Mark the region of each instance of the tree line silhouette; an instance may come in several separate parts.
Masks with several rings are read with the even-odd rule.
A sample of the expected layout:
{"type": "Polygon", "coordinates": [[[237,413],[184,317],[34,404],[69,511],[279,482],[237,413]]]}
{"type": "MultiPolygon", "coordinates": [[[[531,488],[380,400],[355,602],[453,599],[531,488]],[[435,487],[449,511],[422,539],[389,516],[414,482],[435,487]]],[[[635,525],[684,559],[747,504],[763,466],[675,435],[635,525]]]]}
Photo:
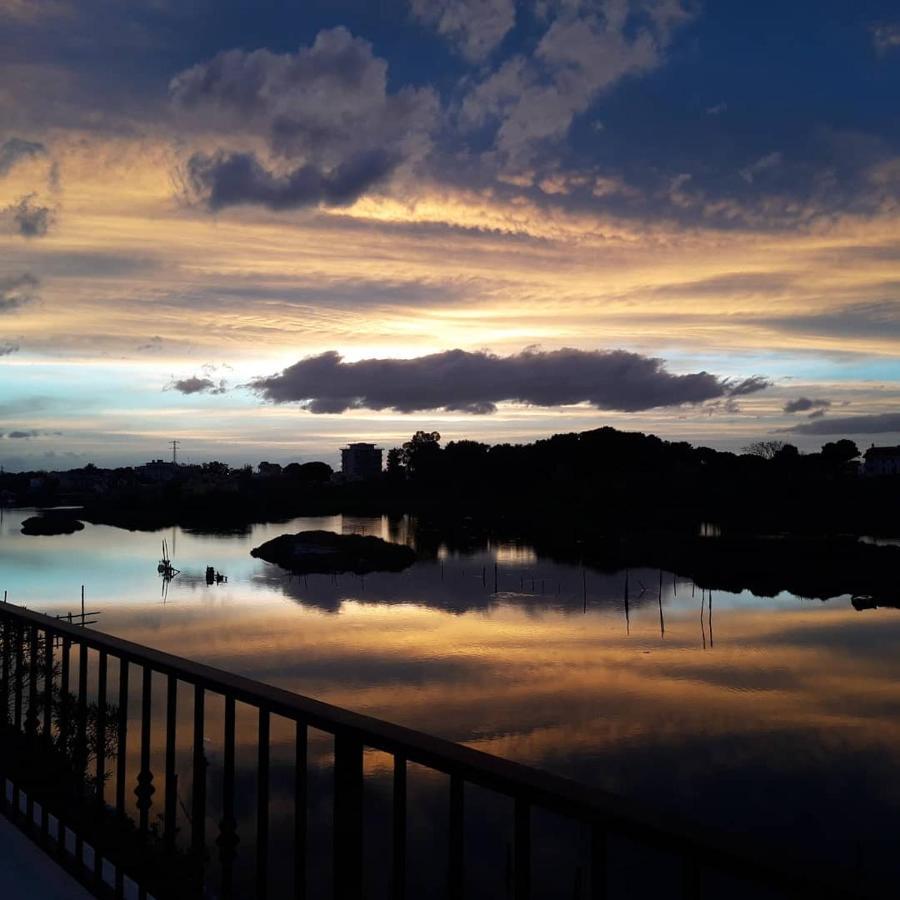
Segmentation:
{"type": "Polygon", "coordinates": [[[894,510],[900,497],[900,477],[861,478],[856,444],[846,439],[827,444],[817,453],[801,454],[795,446],[777,441],[758,442],[736,453],[606,427],[585,432],[560,434],[526,444],[488,444],[470,440],[441,441],[439,432],[418,431],[402,445],[389,450],[383,475],[364,481],[343,480],[325,463],[261,464],[256,473],[249,467],[234,469],[221,462],[179,467],[163,483],[145,483],[138,469],[105,470],[85,466],[72,488],[73,473],[25,473],[0,475],[0,490],[26,503],[82,503],[85,520],[150,528],[173,524],[210,528],[239,528],[251,522],[307,514],[349,512],[412,512],[447,518],[467,517],[537,526],[551,517],[562,517],[589,530],[626,531],[657,529],[695,532],[700,522],[713,521],[734,531],[870,533],[894,529],[894,510]]]}

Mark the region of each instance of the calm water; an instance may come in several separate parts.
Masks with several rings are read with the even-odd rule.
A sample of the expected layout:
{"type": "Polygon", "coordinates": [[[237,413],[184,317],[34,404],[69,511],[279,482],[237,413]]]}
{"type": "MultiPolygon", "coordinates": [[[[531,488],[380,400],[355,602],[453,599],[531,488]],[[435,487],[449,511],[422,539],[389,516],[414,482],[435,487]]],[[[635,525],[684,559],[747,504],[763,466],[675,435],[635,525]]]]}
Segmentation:
{"type": "MultiPolygon", "coordinates": [[[[785,594],[772,598],[714,590],[710,596],[676,574],[664,572],[660,604],[658,570],[631,570],[628,615],[624,603],[624,573],[606,574],[540,559],[527,546],[487,546],[475,554],[418,563],[402,574],[292,577],[248,555],[251,548],[276,535],[315,527],[412,541],[410,523],[335,516],[253,527],[249,534],[214,536],[175,530],[139,534],[97,525],[69,537],[24,537],[18,532],[26,511],[5,511],[0,529],[0,586],[12,601],[46,613],[78,612],[81,584],[101,630],[598,785],[736,833],[751,833],[795,853],[811,853],[860,863],[869,874],[887,871],[896,855],[900,790],[900,610],[855,611],[846,596],[823,603],[785,594]],[[180,575],[165,590],[156,569],[162,537],[167,539],[180,575]],[[228,576],[228,584],[207,586],[203,573],[209,564],[228,576]]],[[[180,709],[179,765],[190,772],[189,704],[180,709]]],[[[241,737],[244,756],[251,760],[255,724],[248,718],[241,737]]],[[[373,753],[366,765],[377,776],[386,763],[373,753]]],[[[208,749],[214,768],[221,748],[214,735],[208,749]]]]}

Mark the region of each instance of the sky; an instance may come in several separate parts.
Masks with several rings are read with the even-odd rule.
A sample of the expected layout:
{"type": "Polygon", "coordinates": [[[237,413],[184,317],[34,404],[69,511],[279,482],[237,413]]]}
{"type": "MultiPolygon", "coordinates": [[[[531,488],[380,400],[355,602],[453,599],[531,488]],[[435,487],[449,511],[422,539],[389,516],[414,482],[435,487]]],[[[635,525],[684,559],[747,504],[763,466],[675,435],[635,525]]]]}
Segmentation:
{"type": "Polygon", "coordinates": [[[244,462],[335,459],[347,440],[374,440],[389,448],[423,427],[453,439],[515,441],[609,425],[733,450],[760,439],[786,439],[808,452],[842,436],[867,445],[900,443],[900,16],[895,0],[758,0],[753,4],[679,0],[0,0],[0,464],[9,469],[131,464],[166,455],[168,442],[180,439],[182,460],[244,462]]]}

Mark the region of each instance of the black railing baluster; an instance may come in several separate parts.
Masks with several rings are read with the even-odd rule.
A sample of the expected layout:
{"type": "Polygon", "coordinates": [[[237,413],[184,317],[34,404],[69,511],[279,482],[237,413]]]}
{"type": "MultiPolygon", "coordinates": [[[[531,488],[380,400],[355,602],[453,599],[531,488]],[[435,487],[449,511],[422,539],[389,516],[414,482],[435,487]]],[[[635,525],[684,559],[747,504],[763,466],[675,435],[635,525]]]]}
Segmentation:
{"type": "Polygon", "coordinates": [[[45,638],[44,659],[44,704],[43,735],[45,743],[49,744],[52,737],[52,712],[54,677],[54,667],[53,636],[50,631],[45,629],[44,634],[45,638]]]}
{"type": "MultiPolygon", "coordinates": [[[[107,676],[108,660],[106,651],[100,649],[98,664],[98,692],[96,726],[96,768],[95,772],[97,813],[99,818],[105,811],[105,798],[107,715],[106,705],[107,689],[107,676]]],[[[97,885],[102,884],[102,869],[103,859],[100,846],[94,846],[94,877],[97,885]]]]}
{"type": "Polygon", "coordinates": [[[22,724],[23,682],[24,656],[24,627],[20,624],[14,629],[16,649],[15,677],[14,689],[15,693],[14,698],[14,723],[16,730],[21,730],[22,724]]]}
{"type": "Polygon", "coordinates": [[[226,696],[225,701],[223,778],[222,796],[223,812],[219,827],[220,832],[217,841],[222,869],[222,893],[225,900],[229,900],[233,895],[233,866],[236,854],[237,839],[234,809],[235,791],[235,700],[233,696],[226,696]]]}
{"type": "Polygon", "coordinates": [[[362,844],[363,746],[359,739],[342,731],[334,736],[334,891],[336,900],[358,900],[362,895],[362,844]]]}
{"type": "Polygon", "coordinates": [[[116,804],[116,812],[121,819],[125,817],[125,805],[127,770],[127,739],[129,692],[129,662],[123,655],[119,662],[119,687],[118,710],[117,745],[116,804]]]}
{"type": "Polygon", "coordinates": [[[449,846],[448,863],[448,887],[451,900],[460,900],[464,895],[464,782],[461,776],[452,773],[450,780],[449,846]]]}
{"type": "Polygon", "coordinates": [[[529,900],[531,893],[531,808],[529,803],[521,797],[517,797],[514,802],[514,894],[515,900],[529,900]]]}
{"type": "MultiPolygon", "coordinates": [[[[71,639],[63,636],[61,646],[61,658],[60,691],[57,715],[58,742],[64,753],[69,753],[71,704],[69,694],[71,662],[71,639]]],[[[65,824],[62,816],[57,816],[58,822],[58,843],[57,850],[60,855],[64,857],[66,853],[64,837],[65,833],[65,824]]]]}
{"type": "MultiPolygon", "coordinates": [[[[46,749],[52,745],[52,704],[54,681],[54,671],[53,636],[49,629],[44,628],[44,662],[43,685],[44,689],[42,739],[46,749]]],[[[41,839],[45,847],[49,844],[49,812],[45,801],[41,806],[41,839]]]]}
{"type": "Polygon", "coordinates": [[[294,875],[296,900],[306,900],[307,892],[307,802],[308,780],[308,729],[305,723],[298,721],[296,725],[295,752],[295,772],[294,829],[295,833],[294,848],[294,875]]]}
{"type": "Polygon", "coordinates": [[[142,835],[146,835],[149,828],[149,813],[155,788],[153,784],[153,774],[150,768],[150,752],[152,692],[152,669],[145,664],[142,675],[141,730],[140,769],[137,779],[138,783],[135,792],[139,814],[139,827],[142,835]]]}
{"type": "MultiPolygon", "coordinates": [[[[83,798],[85,790],[85,781],[87,774],[87,685],[88,663],[88,646],[82,642],[79,646],[79,666],[78,689],[75,760],[77,779],[77,786],[79,797],[83,798]]],[[[75,846],[75,857],[78,862],[83,862],[83,835],[80,829],[76,831],[75,846]]]]}
{"type": "Polygon", "coordinates": [[[262,900],[267,896],[268,878],[269,797],[270,786],[269,779],[270,757],[270,716],[268,711],[260,707],[259,712],[258,737],[257,791],[257,835],[256,858],[256,897],[262,900]]]}
{"type": "MultiPolygon", "coordinates": [[[[70,687],[71,657],[71,639],[67,637],[62,638],[61,659],[60,693],[61,699],[65,704],[70,687]]],[[[61,737],[65,745],[65,736],[68,731],[68,725],[67,716],[62,716],[59,725],[61,732],[61,737]]]]}
{"type": "Polygon", "coordinates": [[[106,651],[101,650],[99,654],[98,669],[98,692],[96,726],[96,796],[98,808],[101,812],[105,806],[106,750],[107,722],[107,679],[108,659],[106,651]]]}
{"type": "MultiPolygon", "coordinates": [[[[125,803],[127,775],[127,743],[129,692],[129,661],[124,655],[119,658],[119,685],[117,735],[116,802],[116,815],[123,823],[126,819],[125,803]]],[[[116,865],[115,898],[124,898],[124,872],[121,865],[116,865]]]]}
{"type": "MultiPolygon", "coordinates": [[[[14,700],[13,698],[14,715],[13,722],[17,732],[21,731],[22,725],[23,681],[24,655],[24,626],[18,622],[13,631],[15,646],[14,700]]],[[[17,819],[20,814],[20,788],[17,780],[14,784],[12,801],[13,805],[13,814],[17,819]]]]}
{"type": "Polygon", "coordinates": [[[702,893],[701,873],[699,860],[692,847],[682,859],[682,897],[686,900],[700,900],[702,893]]]}
{"type": "MultiPolygon", "coordinates": [[[[39,659],[38,636],[37,625],[32,625],[30,629],[29,642],[29,675],[28,708],[26,714],[26,733],[32,739],[36,737],[39,723],[38,706],[38,681],[39,659]]],[[[29,817],[31,814],[32,801],[29,797],[29,817]]]]}
{"type": "MultiPolygon", "coordinates": [[[[10,641],[11,621],[5,616],[2,620],[2,677],[2,692],[4,705],[2,719],[2,724],[7,725],[10,720],[10,672],[11,652],[10,641]]],[[[1,802],[5,804],[5,792],[3,790],[1,802]]]]}
{"type": "Polygon", "coordinates": [[[175,845],[177,805],[177,784],[175,768],[177,694],[177,677],[173,674],[168,674],[167,680],[166,731],[165,766],[165,789],[164,834],[165,847],[170,852],[174,851],[175,845]]]}
{"type": "Polygon", "coordinates": [[[594,823],[591,827],[591,836],[590,840],[591,848],[590,871],[591,900],[606,900],[608,895],[607,882],[607,832],[599,823],[594,823]]]}
{"type": "Polygon", "coordinates": [[[205,803],[206,785],[206,763],[204,747],[205,691],[200,684],[196,684],[194,695],[194,710],[192,808],[192,850],[195,855],[198,872],[201,878],[203,865],[205,846],[205,825],[206,807],[205,803]]]}
{"type": "Polygon", "coordinates": [[[393,772],[393,855],[392,878],[393,895],[394,900],[403,900],[406,892],[406,860],[407,838],[407,763],[404,757],[395,754],[393,772]]]}
{"type": "Polygon", "coordinates": [[[87,773],[87,687],[88,665],[88,648],[86,644],[79,644],[79,666],[76,733],[76,761],[80,790],[83,794],[84,780],[87,773]]]}

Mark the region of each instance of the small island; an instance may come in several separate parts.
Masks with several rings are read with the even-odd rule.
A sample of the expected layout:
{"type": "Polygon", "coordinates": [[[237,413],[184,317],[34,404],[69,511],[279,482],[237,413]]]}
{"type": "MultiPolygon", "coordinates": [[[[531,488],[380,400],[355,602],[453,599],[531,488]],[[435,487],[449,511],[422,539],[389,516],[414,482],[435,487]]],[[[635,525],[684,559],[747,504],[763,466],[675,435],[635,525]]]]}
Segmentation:
{"type": "Polygon", "coordinates": [[[32,536],[48,536],[67,535],[82,531],[85,525],[70,513],[63,513],[53,512],[31,517],[22,522],[21,530],[22,534],[32,536]]]}
{"type": "Polygon", "coordinates": [[[378,571],[399,572],[411,565],[416,559],[416,553],[408,546],[390,543],[374,536],[340,535],[325,531],[315,530],[279,536],[250,551],[252,556],[277,565],[296,574],[328,574],[350,572],[360,575],[378,571]]]}

